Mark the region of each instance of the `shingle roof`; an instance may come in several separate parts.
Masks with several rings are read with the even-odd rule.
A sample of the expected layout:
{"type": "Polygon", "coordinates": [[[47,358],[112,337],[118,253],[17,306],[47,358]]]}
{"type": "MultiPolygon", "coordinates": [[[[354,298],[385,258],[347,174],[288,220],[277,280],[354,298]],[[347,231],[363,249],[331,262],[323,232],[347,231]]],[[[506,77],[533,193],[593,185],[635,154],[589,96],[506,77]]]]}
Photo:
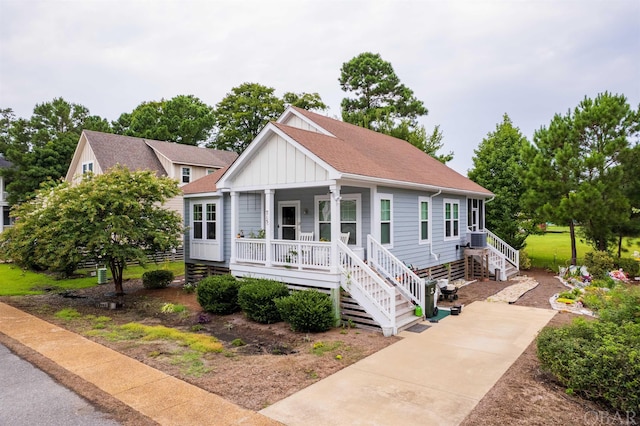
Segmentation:
{"type": "Polygon", "coordinates": [[[0,156],[0,168],[8,168],[12,166],[13,164],[7,160],[0,156]]]}
{"type": "Polygon", "coordinates": [[[166,176],[167,173],[154,153],[147,145],[144,139],[133,137],[118,135],[87,130],[84,130],[88,143],[91,147],[102,170],[106,171],[118,164],[125,166],[132,170],[155,170],[159,176],[166,176]]]}
{"type": "Polygon", "coordinates": [[[486,194],[491,196],[491,192],[426,154],[408,142],[299,108],[294,109],[336,137],[331,137],[316,132],[308,131],[274,122],[277,127],[338,171],[344,173],[401,182],[405,182],[486,194]]]}
{"type": "Polygon", "coordinates": [[[164,142],[152,140],[144,140],[148,145],[155,150],[166,157],[174,163],[196,165],[206,167],[213,167],[218,168],[227,166],[231,163],[238,157],[237,153],[230,151],[224,151],[168,142],[164,142]]]}
{"type": "Polygon", "coordinates": [[[226,166],[212,173],[194,181],[180,188],[184,194],[189,194],[209,192],[214,192],[218,189],[216,185],[218,181],[227,170],[230,166],[226,166]]]}
{"type": "Polygon", "coordinates": [[[174,163],[216,168],[227,166],[239,156],[234,152],[217,150],[187,145],[93,131],[83,130],[101,168],[105,171],[119,164],[134,170],[155,170],[159,176],[168,175],[154,151],[163,155],[174,163]]]}

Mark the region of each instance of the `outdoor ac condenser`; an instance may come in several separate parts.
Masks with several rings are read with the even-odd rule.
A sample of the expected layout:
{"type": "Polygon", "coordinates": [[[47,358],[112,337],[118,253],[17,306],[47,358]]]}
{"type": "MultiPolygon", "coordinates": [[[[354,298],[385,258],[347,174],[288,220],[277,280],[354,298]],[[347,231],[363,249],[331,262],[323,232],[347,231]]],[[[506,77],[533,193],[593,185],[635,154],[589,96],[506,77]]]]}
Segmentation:
{"type": "Polygon", "coordinates": [[[481,231],[473,231],[471,232],[470,233],[470,247],[473,248],[485,248],[487,245],[487,237],[485,232],[481,231]]]}

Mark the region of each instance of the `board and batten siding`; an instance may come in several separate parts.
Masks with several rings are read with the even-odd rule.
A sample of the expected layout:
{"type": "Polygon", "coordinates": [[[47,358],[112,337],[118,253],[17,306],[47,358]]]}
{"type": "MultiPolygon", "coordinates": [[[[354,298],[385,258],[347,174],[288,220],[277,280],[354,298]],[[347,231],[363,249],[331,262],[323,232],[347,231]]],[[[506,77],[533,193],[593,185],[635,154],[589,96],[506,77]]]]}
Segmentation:
{"type": "Polygon", "coordinates": [[[392,194],[392,243],[389,249],[398,259],[421,269],[459,260],[462,256],[463,250],[455,247],[466,243],[467,216],[466,211],[466,197],[442,193],[430,199],[430,244],[420,244],[419,240],[420,230],[419,219],[420,197],[431,197],[434,193],[379,187],[378,194],[392,194]],[[460,239],[444,241],[444,198],[460,201],[459,219],[460,239]]]}
{"type": "Polygon", "coordinates": [[[245,164],[241,171],[233,179],[233,187],[240,189],[244,187],[249,188],[263,187],[272,185],[291,184],[306,184],[312,182],[326,182],[329,177],[328,172],[314,161],[283,138],[273,134],[258,153],[245,164]]]}

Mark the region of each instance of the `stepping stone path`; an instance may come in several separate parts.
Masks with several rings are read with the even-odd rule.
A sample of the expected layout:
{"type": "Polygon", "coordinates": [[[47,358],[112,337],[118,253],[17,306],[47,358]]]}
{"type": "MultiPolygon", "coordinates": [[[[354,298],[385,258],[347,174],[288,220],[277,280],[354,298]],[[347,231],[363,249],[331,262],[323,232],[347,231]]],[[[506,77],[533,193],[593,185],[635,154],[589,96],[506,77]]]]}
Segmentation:
{"type": "Polygon", "coordinates": [[[527,276],[519,276],[512,279],[516,283],[487,298],[486,301],[491,302],[514,303],[524,294],[540,284],[534,279],[527,276]]]}

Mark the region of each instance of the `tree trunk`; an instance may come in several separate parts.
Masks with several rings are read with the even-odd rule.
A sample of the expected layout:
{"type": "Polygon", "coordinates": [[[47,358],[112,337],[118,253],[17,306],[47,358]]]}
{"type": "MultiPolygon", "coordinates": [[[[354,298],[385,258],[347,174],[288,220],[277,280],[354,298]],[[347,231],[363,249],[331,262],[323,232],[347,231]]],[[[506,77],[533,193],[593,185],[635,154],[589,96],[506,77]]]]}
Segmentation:
{"type": "Polygon", "coordinates": [[[123,283],[123,265],[118,262],[114,260],[110,260],[110,268],[114,282],[116,296],[124,296],[123,283]]]}
{"type": "Polygon", "coordinates": [[[570,220],[569,225],[570,230],[571,252],[571,265],[576,265],[577,261],[577,250],[576,246],[575,225],[573,221],[574,220],[570,220]]]}
{"type": "Polygon", "coordinates": [[[619,235],[618,240],[618,256],[619,260],[621,258],[622,244],[623,240],[623,236],[621,235],[619,235]]]}

